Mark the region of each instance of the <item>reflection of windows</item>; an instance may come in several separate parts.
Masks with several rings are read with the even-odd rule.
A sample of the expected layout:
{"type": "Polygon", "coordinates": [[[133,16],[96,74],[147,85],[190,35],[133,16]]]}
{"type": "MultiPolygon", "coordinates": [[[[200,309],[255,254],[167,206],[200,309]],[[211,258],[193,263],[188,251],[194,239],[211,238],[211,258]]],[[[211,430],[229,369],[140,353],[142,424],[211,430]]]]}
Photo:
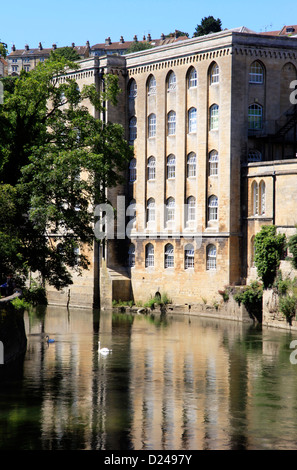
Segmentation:
{"type": "Polygon", "coordinates": [[[156,176],[156,163],[155,156],[154,158],[153,156],[148,159],[148,166],[147,164],[148,170],[148,180],[154,180],[156,176]]]}
{"type": "Polygon", "coordinates": [[[137,85],[135,80],[133,78],[130,83],[129,90],[129,99],[135,99],[137,95],[137,85]]]}
{"type": "Polygon", "coordinates": [[[168,243],[165,247],[164,260],[164,264],[165,268],[175,267],[174,266],[174,250],[173,245],[169,244],[168,243]]]}
{"type": "Polygon", "coordinates": [[[176,114],[174,111],[170,111],[168,114],[168,135],[175,135],[176,131],[176,114]]]}
{"type": "Polygon", "coordinates": [[[167,177],[168,179],[173,178],[175,178],[175,156],[173,155],[169,155],[169,157],[167,159],[167,177]]]}
{"type": "Polygon", "coordinates": [[[210,73],[210,85],[215,84],[219,82],[219,68],[217,64],[215,63],[214,63],[211,68],[210,73]]]}
{"type": "Polygon", "coordinates": [[[216,249],[215,245],[209,245],[207,248],[207,263],[206,268],[207,270],[211,270],[216,269],[216,249]]]}
{"type": "Polygon", "coordinates": [[[196,108],[192,107],[188,112],[188,131],[189,133],[194,132],[196,132],[197,126],[197,112],[196,108]]]}
{"type": "Polygon", "coordinates": [[[219,106],[216,104],[215,104],[210,107],[210,130],[214,130],[218,129],[219,125],[219,106]]]}
{"type": "Polygon", "coordinates": [[[132,117],[129,122],[129,141],[132,142],[136,139],[137,135],[137,121],[136,117],[132,117]]]}
{"type": "Polygon", "coordinates": [[[196,175],[196,154],[193,152],[192,152],[188,155],[187,160],[187,177],[195,177],[196,175]]]}
{"type": "Polygon", "coordinates": [[[130,244],[128,252],[128,263],[129,267],[134,267],[135,265],[135,246],[134,244],[130,244]]]}
{"type": "Polygon", "coordinates": [[[148,83],[148,93],[149,95],[153,95],[156,94],[156,80],[154,76],[151,76],[148,83]]]}
{"type": "Polygon", "coordinates": [[[174,72],[172,72],[169,74],[168,81],[168,91],[175,91],[176,87],[176,76],[174,72]]]}
{"type": "Polygon", "coordinates": [[[185,247],[185,269],[189,269],[194,268],[194,248],[192,244],[187,244],[185,247]]]}
{"type": "Polygon", "coordinates": [[[145,250],[145,266],[148,267],[154,267],[154,246],[150,243],[146,245],[145,250]]]}
{"type": "Polygon", "coordinates": [[[252,83],[262,84],[264,81],[264,71],[262,65],[257,61],[256,61],[252,63],[250,67],[249,78],[249,82],[252,83]]]}
{"type": "Polygon", "coordinates": [[[209,155],[209,175],[212,176],[217,176],[218,174],[218,153],[216,150],[212,150],[209,155]]]}
{"type": "Polygon", "coordinates": [[[253,149],[254,150],[249,150],[248,157],[248,162],[254,162],[261,161],[262,159],[262,155],[260,151],[253,149]]]}
{"type": "Polygon", "coordinates": [[[208,220],[211,221],[217,221],[218,219],[218,200],[217,196],[213,195],[209,197],[208,202],[208,220]]]}
{"type": "Polygon", "coordinates": [[[136,179],[136,159],[132,159],[130,162],[129,167],[129,180],[130,182],[134,182],[136,179]]]}
{"type": "Polygon", "coordinates": [[[188,87],[191,88],[197,87],[197,72],[195,68],[193,66],[190,70],[188,78],[188,87]]]}
{"type": "Polygon", "coordinates": [[[175,202],[174,198],[171,197],[167,199],[166,204],[166,214],[165,219],[167,223],[170,222],[174,221],[175,215],[175,202]]]}
{"type": "Polygon", "coordinates": [[[263,111],[262,106],[259,105],[255,103],[251,105],[250,105],[248,109],[248,128],[257,130],[262,128],[262,123],[263,111]]]}
{"type": "Polygon", "coordinates": [[[154,137],[156,134],[156,115],[154,114],[150,114],[148,118],[148,137],[154,137]]]}
{"type": "Polygon", "coordinates": [[[187,200],[187,222],[195,221],[196,203],[195,198],[192,196],[190,196],[187,200]]]}
{"type": "Polygon", "coordinates": [[[150,198],[147,203],[147,222],[154,222],[155,220],[155,200],[152,198],[150,198]]]}

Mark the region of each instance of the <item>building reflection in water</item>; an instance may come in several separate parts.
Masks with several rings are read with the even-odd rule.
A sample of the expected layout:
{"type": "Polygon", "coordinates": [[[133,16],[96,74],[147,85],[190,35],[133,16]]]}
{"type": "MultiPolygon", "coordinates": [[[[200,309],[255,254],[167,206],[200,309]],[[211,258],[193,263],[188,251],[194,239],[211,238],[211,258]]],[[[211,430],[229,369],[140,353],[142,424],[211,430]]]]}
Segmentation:
{"type": "MultiPolygon", "coordinates": [[[[255,410],[258,404],[258,388],[264,391],[267,384],[264,371],[267,366],[267,352],[263,357],[263,333],[245,324],[212,319],[192,317],[190,323],[187,316],[179,316],[165,318],[145,316],[93,312],[86,310],[65,310],[48,306],[46,313],[27,317],[28,349],[24,365],[24,387],[36,397],[36,420],[34,434],[39,436],[36,445],[44,449],[109,449],[113,450],[136,449],[185,449],[244,449],[267,445],[265,439],[265,425],[271,417],[269,408],[259,424],[255,410]],[[102,345],[112,348],[112,353],[105,357],[98,355],[98,341],[99,337],[102,345]],[[43,333],[55,337],[56,342],[49,345],[42,340],[43,333]]],[[[271,346],[270,362],[277,363],[280,354],[271,346]]],[[[265,351],[269,351],[268,344],[273,344],[275,335],[265,335],[265,351]]],[[[296,378],[290,378],[291,387],[296,389],[296,378]]],[[[285,336],[278,336],[278,342],[286,340],[285,336]]],[[[278,389],[279,398],[284,393],[278,389]]]]}

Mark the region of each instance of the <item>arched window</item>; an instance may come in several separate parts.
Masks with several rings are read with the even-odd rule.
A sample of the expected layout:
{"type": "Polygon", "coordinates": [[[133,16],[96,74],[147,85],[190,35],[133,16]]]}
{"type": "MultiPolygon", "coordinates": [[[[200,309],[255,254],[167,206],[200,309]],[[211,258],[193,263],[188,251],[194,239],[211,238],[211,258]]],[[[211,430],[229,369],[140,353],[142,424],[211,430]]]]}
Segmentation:
{"type": "Polygon", "coordinates": [[[218,129],[219,125],[219,107],[217,104],[213,104],[210,108],[209,118],[210,120],[209,124],[210,128],[210,130],[214,130],[218,129]]]}
{"type": "Polygon", "coordinates": [[[150,243],[146,245],[145,250],[145,267],[154,267],[154,246],[150,243]]]}
{"type": "Polygon", "coordinates": [[[134,244],[130,244],[128,251],[128,266],[130,267],[134,267],[135,265],[135,246],[134,244]]]}
{"type": "Polygon", "coordinates": [[[210,85],[211,85],[215,84],[219,82],[219,68],[217,64],[215,63],[211,66],[210,73],[210,85]]]}
{"type": "Polygon", "coordinates": [[[259,211],[259,189],[258,184],[255,180],[252,184],[252,199],[253,205],[252,203],[253,211],[253,215],[258,215],[259,211]]]}
{"type": "Polygon", "coordinates": [[[195,197],[191,196],[187,198],[187,209],[186,213],[187,217],[186,218],[187,222],[190,222],[195,221],[196,213],[196,202],[195,197]]]}
{"type": "Polygon", "coordinates": [[[194,246],[191,244],[187,244],[185,247],[184,254],[185,252],[185,269],[189,269],[194,268],[194,246]]]}
{"type": "Polygon", "coordinates": [[[129,168],[129,181],[132,182],[136,181],[136,175],[137,177],[136,168],[136,159],[134,158],[130,161],[129,168]]]}
{"type": "Polygon", "coordinates": [[[148,172],[148,180],[155,180],[156,174],[156,163],[155,156],[154,158],[153,156],[148,159],[148,166],[147,164],[148,172]]]}
{"type": "Polygon", "coordinates": [[[175,135],[176,131],[176,115],[175,111],[170,111],[168,114],[168,135],[175,135]]]}
{"type": "Polygon", "coordinates": [[[196,154],[193,152],[192,152],[188,154],[187,161],[187,177],[196,177],[196,154]]]}
{"type": "Polygon", "coordinates": [[[129,141],[133,143],[137,136],[137,120],[135,116],[131,118],[129,122],[129,141]]]}
{"type": "Polygon", "coordinates": [[[248,128],[252,130],[257,130],[262,129],[263,109],[261,105],[255,103],[251,105],[250,105],[248,109],[248,128]]]}
{"type": "Polygon", "coordinates": [[[208,220],[211,221],[217,221],[218,219],[218,200],[217,196],[213,195],[209,197],[208,202],[208,220]]]}
{"type": "Polygon", "coordinates": [[[148,223],[153,222],[155,222],[155,200],[152,198],[150,198],[147,203],[147,221],[148,223]]]}
{"type": "Polygon", "coordinates": [[[197,128],[197,109],[193,107],[189,109],[188,114],[188,132],[191,133],[196,132],[197,128]]]}
{"type": "Polygon", "coordinates": [[[172,179],[175,178],[175,171],[176,161],[175,156],[171,154],[171,155],[168,156],[167,161],[167,177],[168,179],[172,179]]]}
{"type": "Polygon", "coordinates": [[[165,217],[166,223],[174,221],[175,215],[175,199],[171,197],[167,199],[166,204],[166,212],[165,217]]]}
{"type": "Polygon", "coordinates": [[[197,87],[197,72],[195,68],[193,67],[191,67],[188,76],[188,88],[193,88],[197,87]]]}
{"type": "Polygon", "coordinates": [[[254,162],[261,161],[262,159],[262,155],[260,151],[255,149],[250,149],[248,155],[248,162],[254,162]]]}
{"type": "Polygon", "coordinates": [[[264,82],[264,71],[263,67],[259,61],[255,61],[251,64],[250,68],[249,77],[249,83],[263,84],[264,82]]]}
{"type": "Polygon", "coordinates": [[[149,78],[148,85],[148,95],[152,95],[156,94],[156,80],[154,76],[153,75],[149,78]]]}
{"type": "Polygon", "coordinates": [[[129,99],[135,99],[137,95],[137,85],[135,80],[133,79],[132,79],[129,84],[129,99]]]}
{"type": "Polygon", "coordinates": [[[209,175],[212,176],[217,176],[218,174],[218,164],[219,160],[218,153],[216,150],[212,150],[209,155],[209,175]]]}
{"type": "Polygon", "coordinates": [[[169,92],[171,91],[175,91],[176,89],[176,76],[174,72],[171,72],[168,77],[168,88],[167,88],[169,92]]]}
{"type": "Polygon", "coordinates": [[[135,199],[132,199],[129,204],[126,211],[126,216],[128,217],[130,224],[129,224],[131,228],[132,223],[134,226],[136,222],[136,203],[135,199]]]}
{"type": "Polygon", "coordinates": [[[207,254],[206,259],[207,257],[206,269],[208,270],[212,270],[216,269],[216,257],[217,255],[216,250],[216,246],[214,245],[208,245],[207,248],[206,252],[207,254]]]}
{"type": "Polygon", "coordinates": [[[156,133],[156,115],[153,113],[149,115],[148,120],[148,137],[155,137],[156,133]]]}
{"type": "Polygon", "coordinates": [[[174,249],[172,244],[168,244],[165,246],[164,259],[164,264],[165,268],[169,268],[174,267],[174,249]]]}
{"type": "Polygon", "coordinates": [[[259,187],[259,193],[260,211],[260,215],[264,215],[266,210],[266,191],[265,182],[263,181],[261,181],[259,187]]]}

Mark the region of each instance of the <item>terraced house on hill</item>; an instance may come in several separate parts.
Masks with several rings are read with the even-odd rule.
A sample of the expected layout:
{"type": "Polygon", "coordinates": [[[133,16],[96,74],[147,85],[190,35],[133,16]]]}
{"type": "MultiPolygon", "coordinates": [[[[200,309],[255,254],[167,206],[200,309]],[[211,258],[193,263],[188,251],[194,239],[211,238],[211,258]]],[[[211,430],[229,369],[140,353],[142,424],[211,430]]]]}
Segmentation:
{"type": "MultiPolygon", "coordinates": [[[[98,258],[97,250],[91,253],[93,260],[90,271],[80,278],[75,278],[70,292],[73,305],[92,305],[99,279],[103,304],[111,305],[113,299],[147,300],[149,296],[165,292],[177,303],[199,303],[204,298],[209,300],[219,298],[218,290],[229,284],[242,284],[255,276],[253,265],[253,242],[255,234],[263,224],[276,224],[281,231],[290,232],[297,221],[296,162],[296,106],[292,96],[292,82],[297,79],[297,43],[294,37],[258,34],[243,27],[159,46],[152,49],[123,56],[118,55],[94,57],[81,61],[81,70],[70,73],[80,86],[86,83],[96,83],[99,90],[102,85],[100,72],[118,74],[122,92],[117,108],[108,105],[106,119],[119,122],[125,127],[127,137],[134,147],[134,157],[127,170],[126,184],[109,191],[108,196],[116,208],[119,195],[124,196],[127,210],[128,236],[106,240],[105,248],[98,258]]],[[[49,292],[49,301],[66,304],[67,290],[63,293],[49,292]]]]}

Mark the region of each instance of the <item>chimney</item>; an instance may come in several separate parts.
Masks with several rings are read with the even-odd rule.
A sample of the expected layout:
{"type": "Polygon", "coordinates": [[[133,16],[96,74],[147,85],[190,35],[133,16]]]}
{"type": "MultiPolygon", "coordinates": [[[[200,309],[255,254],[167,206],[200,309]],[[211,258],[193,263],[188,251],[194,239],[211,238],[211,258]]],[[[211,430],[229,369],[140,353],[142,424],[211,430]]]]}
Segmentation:
{"type": "Polygon", "coordinates": [[[138,42],[137,36],[135,35],[133,39],[135,41],[133,42],[138,42]]]}
{"type": "Polygon", "coordinates": [[[90,45],[89,41],[86,41],[86,46],[89,50],[90,46],[90,45]]]}
{"type": "Polygon", "coordinates": [[[27,43],[25,46],[25,50],[29,51],[27,50],[29,50],[29,45],[27,43]]]}
{"type": "Polygon", "coordinates": [[[41,42],[39,42],[39,50],[42,50],[43,48],[41,42]]]}
{"type": "Polygon", "coordinates": [[[148,42],[151,42],[151,36],[152,35],[148,34],[147,39],[148,42]]]}
{"type": "Polygon", "coordinates": [[[146,40],[146,36],[144,35],[143,37],[143,41],[145,41],[146,40]]]}
{"type": "Polygon", "coordinates": [[[120,38],[120,43],[124,43],[124,39],[122,35],[120,38]]]}
{"type": "Polygon", "coordinates": [[[72,44],[72,48],[74,48],[75,47],[75,43],[73,42],[72,44]]]}
{"type": "Polygon", "coordinates": [[[107,46],[111,44],[111,38],[109,37],[105,39],[105,45],[107,46]]]}
{"type": "Polygon", "coordinates": [[[12,51],[15,51],[16,49],[15,45],[12,46],[12,51]]]}
{"type": "Polygon", "coordinates": [[[161,35],[161,40],[165,40],[165,36],[163,32],[161,35]]]}
{"type": "Polygon", "coordinates": [[[55,50],[57,47],[57,45],[55,44],[52,45],[53,50],[55,50]]]}

